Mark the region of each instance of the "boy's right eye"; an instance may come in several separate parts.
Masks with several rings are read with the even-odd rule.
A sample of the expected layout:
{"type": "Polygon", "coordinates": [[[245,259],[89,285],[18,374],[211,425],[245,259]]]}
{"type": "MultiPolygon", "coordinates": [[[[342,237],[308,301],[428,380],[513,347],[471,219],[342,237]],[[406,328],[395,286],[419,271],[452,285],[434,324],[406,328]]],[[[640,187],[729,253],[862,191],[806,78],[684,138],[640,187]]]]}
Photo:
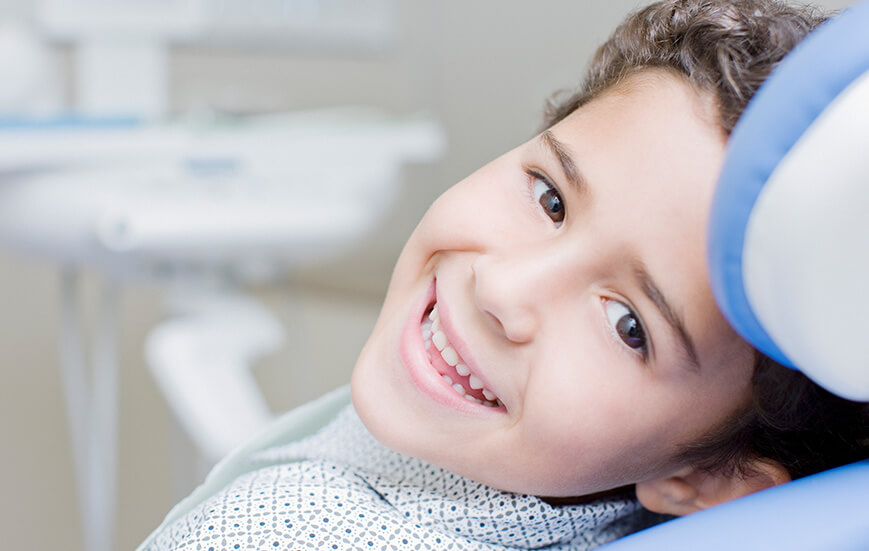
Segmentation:
{"type": "Polygon", "coordinates": [[[531,179],[531,194],[534,201],[538,204],[557,227],[561,225],[565,216],[565,207],[563,199],[557,188],[553,185],[543,176],[535,172],[528,172],[531,179]]]}

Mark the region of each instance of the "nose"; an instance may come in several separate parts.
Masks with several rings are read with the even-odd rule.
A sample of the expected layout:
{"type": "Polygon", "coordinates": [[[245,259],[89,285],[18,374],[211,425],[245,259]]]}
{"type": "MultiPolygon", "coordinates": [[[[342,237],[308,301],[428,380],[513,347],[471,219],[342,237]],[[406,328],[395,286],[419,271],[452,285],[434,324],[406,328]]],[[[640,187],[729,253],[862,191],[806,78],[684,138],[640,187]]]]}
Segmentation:
{"type": "Polygon", "coordinates": [[[483,315],[489,326],[512,342],[520,344],[531,342],[540,328],[541,313],[551,289],[547,289],[547,263],[541,259],[518,255],[502,256],[491,254],[482,254],[475,259],[471,266],[473,277],[474,298],[476,306],[483,315]]]}

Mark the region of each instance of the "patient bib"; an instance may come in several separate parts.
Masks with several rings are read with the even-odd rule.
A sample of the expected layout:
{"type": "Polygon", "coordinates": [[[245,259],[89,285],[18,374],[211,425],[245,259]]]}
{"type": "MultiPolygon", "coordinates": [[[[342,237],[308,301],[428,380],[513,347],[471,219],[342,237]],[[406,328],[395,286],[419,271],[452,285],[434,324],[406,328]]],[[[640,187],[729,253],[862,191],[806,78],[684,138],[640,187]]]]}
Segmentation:
{"type": "Polygon", "coordinates": [[[268,466],[246,473],[170,525],[153,541],[154,550],[316,549],[475,550],[526,549],[587,550],[644,527],[647,516],[635,500],[625,497],[608,498],[582,505],[552,506],[538,498],[496,490],[422,461],[390,450],[370,436],[351,405],[342,410],[330,424],[311,436],[292,443],[259,451],[251,459],[268,466]]]}

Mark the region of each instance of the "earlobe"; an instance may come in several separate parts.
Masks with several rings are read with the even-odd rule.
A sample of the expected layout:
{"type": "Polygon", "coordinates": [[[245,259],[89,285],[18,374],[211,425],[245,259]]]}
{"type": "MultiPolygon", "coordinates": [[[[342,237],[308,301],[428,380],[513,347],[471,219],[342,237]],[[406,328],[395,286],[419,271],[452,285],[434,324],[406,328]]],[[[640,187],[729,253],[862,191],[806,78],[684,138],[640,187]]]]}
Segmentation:
{"type": "Polygon", "coordinates": [[[758,459],[751,462],[745,474],[733,473],[709,472],[691,467],[685,468],[667,477],[636,484],[638,498],[644,507],[654,512],[682,516],[700,510],[787,482],[791,479],[786,469],[775,461],[758,459]]]}
{"type": "Polygon", "coordinates": [[[681,516],[688,514],[697,510],[696,503],[698,496],[697,489],[685,478],[694,470],[687,468],[667,477],[636,483],[636,491],[638,499],[645,508],[653,512],[681,516]]]}

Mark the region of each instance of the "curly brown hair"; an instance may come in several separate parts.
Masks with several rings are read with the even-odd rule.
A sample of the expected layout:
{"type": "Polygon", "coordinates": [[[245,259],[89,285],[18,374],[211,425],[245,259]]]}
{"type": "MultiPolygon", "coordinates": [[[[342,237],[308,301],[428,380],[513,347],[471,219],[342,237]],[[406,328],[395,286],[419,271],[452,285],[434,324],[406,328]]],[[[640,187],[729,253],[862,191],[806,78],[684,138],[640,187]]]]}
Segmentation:
{"type": "MultiPolygon", "coordinates": [[[[576,91],[556,94],[548,105],[544,125],[550,127],[595,98],[624,84],[627,78],[649,68],[670,71],[715,100],[720,128],[728,136],[753,95],[782,58],[812,30],[829,17],[813,6],[794,6],[771,0],[664,0],[637,10],[625,20],[595,54],[583,83],[576,91]]],[[[686,463],[710,471],[725,471],[748,475],[753,459],[772,459],[786,468],[793,479],[869,457],[869,404],[847,401],[826,392],[800,373],[787,368],[756,351],[750,405],[703,438],[684,447],[679,457],[686,463]]]]}
{"type": "Polygon", "coordinates": [[[811,31],[827,19],[827,15],[811,5],[796,7],[770,0],[668,0],[654,3],[633,13],[620,24],[606,42],[596,51],[583,84],[566,98],[558,93],[547,106],[545,126],[551,126],[605,91],[618,87],[629,76],[645,69],[656,68],[668,70],[682,76],[701,90],[711,93],[717,102],[721,126],[728,135],[751,98],[778,62],[811,31]]]}

